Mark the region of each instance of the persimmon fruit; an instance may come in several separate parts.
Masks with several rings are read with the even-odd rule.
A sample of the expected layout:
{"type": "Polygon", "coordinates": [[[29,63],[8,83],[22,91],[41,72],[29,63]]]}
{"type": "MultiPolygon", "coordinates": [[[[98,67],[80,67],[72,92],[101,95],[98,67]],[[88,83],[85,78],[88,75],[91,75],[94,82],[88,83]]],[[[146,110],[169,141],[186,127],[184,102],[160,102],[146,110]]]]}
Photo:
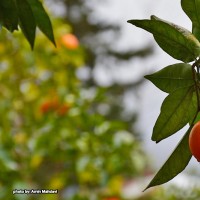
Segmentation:
{"type": "Polygon", "coordinates": [[[51,107],[51,102],[49,101],[47,101],[41,104],[43,105],[40,106],[40,110],[42,113],[46,113],[50,111],[51,107]]]}
{"type": "Polygon", "coordinates": [[[106,197],[108,198],[104,198],[103,200],[121,200],[117,197],[106,197]]]}
{"type": "Polygon", "coordinates": [[[197,160],[199,163],[200,161],[200,121],[196,123],[193,127],[190,133],[189,138],[189,147],[192,154],[197,160]]]}
{"type": "Polygon", "coordinates": [[[64,116],[68,111],[70,107],[68,106],[70,105],[64,104],[62,105],[58,108],[57,113],[59,116],[64,116]]]}
{"type": "Polygon", "coordinates": [[[58,98],[56,97],[52,98],[54,99],[49,99],[42,103],[40,107],[40,109],[41,113],[42,113],[44,114],[50,112],[48,111],[53,111],[57,109],[59,106],[58,98]]]}
{"type": "Polygon", "coordinates": [[[72,50],[78,48],[79,44],[79,42],[77,38],[74,34],[68,33],[69,34],[64,34],[61,38],[61,42],[63,45],[64,46],[67,48],[72,50]]]}

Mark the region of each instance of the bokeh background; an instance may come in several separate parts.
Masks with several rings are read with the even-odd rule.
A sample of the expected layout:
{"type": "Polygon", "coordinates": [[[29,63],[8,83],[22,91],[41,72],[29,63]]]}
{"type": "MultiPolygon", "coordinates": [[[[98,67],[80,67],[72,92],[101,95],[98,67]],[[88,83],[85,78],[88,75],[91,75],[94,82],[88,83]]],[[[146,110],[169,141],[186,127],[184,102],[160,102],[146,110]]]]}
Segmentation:
{"type": "Polygon", "coordinates": [[[158,2],[143,0],[137,1],[127,0],[123,1],[117,0],[92,1],[72,0],[45,0],[44,4],[52,20],[57,45],[56,49],[38,30],[35,48],[33,52],[20,32],[12,34],[3,29],[0,35],[0,109],[1,113],[0,132],[0,199],[27,200],[117,200],[134,199],[138,200],[175,199],[199,199],[198,163],[193,159],[187,171],[178,176],[168,184],[142,192],[155,173],[167,158],[183,134],[181,133],[168,139],[160,144],[154,144],[150,139],[153,126],[159,113],[160,106],[165,94],[159,91],[150,83],[144,80],[143,76],[170,64],[177,62],[159,49],[151,35],[130,25],[126,21],[133,18],[138,19],[147,18],[154,14],[190,29],[192,25],[182,11],[179,2],[169,2],[162,0],[158,2]],[[57,189],[59,194],[33,194],[29,195],[19,194],[13,195],[12,191],[22,189],[57,189]]]}

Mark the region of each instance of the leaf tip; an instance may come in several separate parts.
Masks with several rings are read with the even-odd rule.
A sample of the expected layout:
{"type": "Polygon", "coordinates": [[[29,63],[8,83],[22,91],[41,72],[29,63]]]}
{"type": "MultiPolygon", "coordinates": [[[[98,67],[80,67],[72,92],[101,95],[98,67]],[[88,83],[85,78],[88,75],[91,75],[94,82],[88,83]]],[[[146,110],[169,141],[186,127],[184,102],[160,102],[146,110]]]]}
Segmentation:
{"type": "Polygon", "coordinates": [[[164,21],[162,19],[154,15],[151,15],[150,19],[151,17],[151,20],[158,21],[164,21]]]}
{"type": "Polygon", "coordinates": [[[31,49],[33,52],[34,48],[34,43],[29,45],[31,46],[31,49]]]}
{"type": "Polygon", "coordinates": [[[144,78],[148,80],[149,80],[150,75],[145,75],[144,78]]]}
{"type": "Polygon", "coordinates": [[[151,140],[155,142],[156,144],[160,142],[162,140],[160,139],[155,139],[153,135],[151,139],[151,140]]]}
{"type": "Polygon", "coordinates": [[[150,19],[153,20],[157,20],[158,19],[155,15],[151,15],[150,19]]]}
{"type": "Polygon", "coordinates": [[[57,47],[57,45],[55,40],[55,38],[52,42],[55,48],[57,47]]]}
{"type": "Polygon", "coordinates": [[[141,191],[144,192],[150,187],[148,185],[146,188],[141,191]]]}

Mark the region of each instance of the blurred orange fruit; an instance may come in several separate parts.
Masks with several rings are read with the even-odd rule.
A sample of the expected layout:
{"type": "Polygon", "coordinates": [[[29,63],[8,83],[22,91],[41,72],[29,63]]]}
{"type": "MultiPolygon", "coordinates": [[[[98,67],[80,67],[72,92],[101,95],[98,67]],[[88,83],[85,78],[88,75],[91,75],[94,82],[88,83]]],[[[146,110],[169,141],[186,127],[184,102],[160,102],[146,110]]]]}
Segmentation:
{"type": "Polygon", "coordinates": [[[51,106],[52,110],[56,110],[59,106],[59,100],[57,96],[52,99],[51,100],[51,106]]]}
{"type": "Polygon", "coordinates": [[[40,107],[40,110],[42,113],[46,113],[50,111],[51,109],[51,102],[47,101],[43,103],[42,103],[40,107]]]}
{"type": "Polygon", "coordinates": [[[68,33],[69,34],[64,34],[61,38],[61,44],[67,48],[70,49],[74,49],[78,48],[79,44],[79,42],[76,36],[72,34],[68,33]]]}
{"type": "Polygon", "coordinates": [[[117,197],[106,197],[108,198],[104,198],[103,200],[121,200],[117,197]]]}
{"type": "Polygon", "coordinates": [[[61,116],[65,115],[68,111],[70,107],[69,105],[65,104],[62,105],[58,108],[57,113],[60,117],[61,116]]]}
{"type": "Polygon", "coordinates": [[[56,110],[59,106],[58,98],[52,98],[54,99],[49,99],[42,103],[40,107],[40,111],[43,113],[46,113],[50,111],[56,110]]]}

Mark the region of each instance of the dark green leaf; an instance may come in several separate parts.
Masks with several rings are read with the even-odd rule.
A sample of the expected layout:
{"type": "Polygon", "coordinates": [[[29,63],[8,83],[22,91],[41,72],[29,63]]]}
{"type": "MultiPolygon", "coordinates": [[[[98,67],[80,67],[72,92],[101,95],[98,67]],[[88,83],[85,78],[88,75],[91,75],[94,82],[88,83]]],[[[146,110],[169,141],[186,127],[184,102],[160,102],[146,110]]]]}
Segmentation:
{"type": "Polygon", "coordinates": [[[0,3],[0,24],[1,24],[10,31],[13,32],[13,31],[18,29],[18,17],[16,5],[14,0],[1,0],[0,3]]]}
{"type": "Polygon", "coordinates": [[[20,22],[20,26],[25,36],[29,42],[33,50],[34,45],[35,37],[36,26],[35,19],[33,15],[32,10],[27,0],[16,0],[18,9],[18,13],[20,22]]]}
{"type": "Polygon", "coordinates": [[[190,160],[192,155],[191,154],[188,143],[189,135],[190,131],[192,127],[190,127],[178,145],[170,156],[149,184],[146,189],[150,188],[151,187],[165,183],[172,179],[185,169],[185,168],[188,164],[190,160]]]}
{"type": "Polygon", "coordinates": [[[192,73],[192,69],[191,65],[183,63],[180,63],[172,65],[166,67],[159,71],[153,74],[145,76],[145,78],[146,78],[151,81],[154,85],[163,91],[169,93],[174,91],[177,89],[190,86],[194,84],[192,73]]]}
{"type": "Polygon", "coordinates": [[[182,8],[189,18],[191,19],[193,27],[193,31],[192,31],[194,35],[198,38],[199,41],[200,39],[200,12],[199,14],[200,6],[200,1],[198,0],[181,0],[181,4],[182,8]]]}
{"type": "Polygon", "coordinates": [[[129,20],[128,22],[136,26],[144,29],[153,34],[154,37],[159,46],[166,52],[170,55],[176,59],[181,60],[184,62],[188,62],[193,61],[200,55],[200,44],[199,42],[192,33],[185,29],[181,27],[171,23],[162,20],[154,16],[153,15],[151,20],[129,20]]]}
{"type": "Polygon", "coordinates": [[[193,87],[189,87],[191,88],[182,88],[177,90],[172,93],[169,94],[164,101],[161,107],[161,111],[159,116],[153,129],[152,140],[158,142],[170,136],[175,133],[182,128],[189,122],[191,118],[193,118],[197,110],[197,104],[195,103],[196,99],[196,97],[195,99],[196,94],[193,87]]]}
{"type": "Polygon", "coordinates": [[[193,25],[192,27],[192,31],[195,36],[196,36],[199,41],[200,41],[200,28],[196,26],[193,25]]]}
{"type": "Polygon", "coordinates": [[[55,43],[53,31],[52,27],[51,22],[48,15],[43,7],[42,3],[40,1],[36,0],[28,0],[29,3],[32,9],[35,19],[37,25],[44,34],[48,37],[51,42],[55,45],[55,43]]]}
{"type": "Polygon", "coordinates": [[[196,117],[198,109],[198,104],[196,92],[195,90],[193,93],[192,99],[189,105],[188,104],[189,111],[188,109],[190,117],[189,118],[189,122],[194,120],[194,115],[196,119],[197,115],[196,117]]]}

